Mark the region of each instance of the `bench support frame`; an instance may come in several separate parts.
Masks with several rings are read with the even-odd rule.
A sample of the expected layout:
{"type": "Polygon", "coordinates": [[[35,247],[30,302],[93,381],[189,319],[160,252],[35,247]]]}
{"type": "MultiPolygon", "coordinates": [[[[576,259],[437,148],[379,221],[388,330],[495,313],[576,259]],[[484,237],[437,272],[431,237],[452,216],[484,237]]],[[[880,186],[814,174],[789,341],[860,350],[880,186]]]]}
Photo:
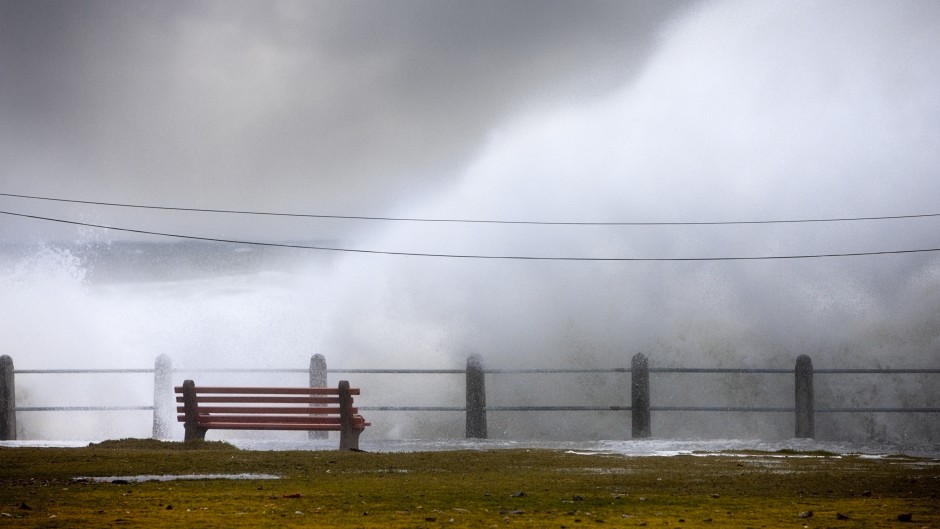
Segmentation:
{"type": "MultiPolygon", "coordinates": [[[[340,444],[339,449],[345,451],[352,450],[359,451],[359,438],[365,426],[370,425],[356,415],[349,381],[343,380],[333,394],[338,396],[339,404],[339,424],[328,426],[324,424],[309,427],[309,431],[327,431],[332,430],[340,432],[340,444]]],[[[200,416],[197,389],[193,380],[185,380],[182,387],[177,388],[177,392],[182,394],[182,415],[178,419],[183,422],[185,431],[184,442],[192,442],[204,440],[208,430],[215,427],[200,422],[200,416]]],[[[266,429],[277,430],[277,427],[266,428],[259,427],[250,429],[266,429]]],[[[317,410],[315,406],[310,410],[317,410]]]]}

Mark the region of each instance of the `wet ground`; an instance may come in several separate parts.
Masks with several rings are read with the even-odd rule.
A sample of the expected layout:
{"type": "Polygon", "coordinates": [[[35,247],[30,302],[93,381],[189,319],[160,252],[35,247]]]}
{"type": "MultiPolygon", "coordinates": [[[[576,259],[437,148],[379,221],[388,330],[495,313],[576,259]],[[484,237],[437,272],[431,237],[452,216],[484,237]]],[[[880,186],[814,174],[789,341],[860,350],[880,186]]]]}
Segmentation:
{"type": "MultiPolygon", "coordinates": [[[[561,450],[568,450],[580,453],[607,453],[634,456],[666,456],[704,452],[735,451],[752,451],[774,452],[784,450],[803,452],[814,452],[821,451],[836,454],[865,454],[874,456],[903,455],[940,459],[940,443],[903,444],[872,441],[863,443],[854,442],[817,441],[809,439],[796,439],[769,441],[738,439],[683,440],[667,439],[580,441],[530,441],[490,439],[484,440],[454,439],[371,440],[364,438],[360,441],[361,450],[372,452],[419,452],[461,450],[489,450],[531,448],[561,450]]],[[[335,450],[339,442],[333,438],[324,440],[252,438],[248,439],[223,439],[244,450],[280,451],[285,450],[335,450]]],[[[80,447],[89,445],[89,441],[0,441],[0,446],[41,447],[80,447]]]]}

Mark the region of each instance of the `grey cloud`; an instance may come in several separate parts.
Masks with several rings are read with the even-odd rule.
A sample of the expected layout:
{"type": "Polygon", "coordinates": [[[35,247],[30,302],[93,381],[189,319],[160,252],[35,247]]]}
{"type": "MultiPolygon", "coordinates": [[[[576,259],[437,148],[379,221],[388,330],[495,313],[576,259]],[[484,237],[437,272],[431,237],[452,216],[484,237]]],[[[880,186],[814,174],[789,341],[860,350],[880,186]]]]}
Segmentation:
{"type": "Polygon", "coordinates": [[[3,0],[0,10],[0,166],[7,191],[97,199],[239,207],[379,212],[394,206],[395,200],[445,185],[495,126],[512,116],[562,99],[593,96],[609,91],[633,76],[654,44],[658,28],[683,7],[679,2],[211,2],[31,2],[3,0]]]}

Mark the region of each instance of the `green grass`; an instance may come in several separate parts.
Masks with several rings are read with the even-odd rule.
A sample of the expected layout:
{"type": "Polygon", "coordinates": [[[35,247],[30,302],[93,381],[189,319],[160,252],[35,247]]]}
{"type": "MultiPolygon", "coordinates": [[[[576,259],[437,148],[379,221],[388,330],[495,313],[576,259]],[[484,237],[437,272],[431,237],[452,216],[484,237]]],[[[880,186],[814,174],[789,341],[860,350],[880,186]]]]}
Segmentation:
{"type": "Polygon", "coordinates": [[[509,450],[393,453],[241,451],[222,442],[189,444],[125,439],[80,448],[0,448],[0,526],[31,527],[404,527],[584,527],[589,526],[756,527],[940,527],[940,463],[916,458],[874,459],[827,454],[759,453],[663,457],[587,456],[549,450],[509,450]],[[74,480],[78,477],[192,474],[256,473],[278,475],[279,480],[183,480],[117,484],[74,480]],[[900,513],[911,513],[913,523],[898,522],[900,513]],[[799,517],[812,510],[812,517],[799,517]]]}

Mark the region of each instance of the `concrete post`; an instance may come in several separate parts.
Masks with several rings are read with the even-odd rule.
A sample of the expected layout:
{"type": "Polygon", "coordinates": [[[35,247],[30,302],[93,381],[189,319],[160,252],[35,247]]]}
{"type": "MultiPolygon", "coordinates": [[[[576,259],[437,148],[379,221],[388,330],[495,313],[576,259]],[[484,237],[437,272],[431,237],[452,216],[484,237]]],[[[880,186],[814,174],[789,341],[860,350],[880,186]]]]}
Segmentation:
{"type": "Polygon", "coordinates": [[[647,438],[651,436],[650,393],[648,360],[642,353],[638,353],[632,357],[631,371],[632,377],[631,396],[632,438],[647,438]]]}
{"type": "Polygon", "coordinates": [[[341,428],[340,437],[340,445],[339,449],[342,451],[351,450],[359,451],[359,437],[362,431],[353,428],[353,415],[352,411],[353,399],[350,392],[350,386],[348,381],[344,380],[339,382],[338,390],[340,411],[340,423],[341,428]]]}
{"type": "Polygon", "coordinates": [[[466,438],[474,438],[487,439],[486,403],[485,388],[485,376],[480,357],[472,354],[467,360],[466,375],[466,438]]]}
{"type": "Polygon", "coordinates": [[[166,354],[161,354],[156,359],[154,373],[153,427],[152,435],[153,439],[170,439],[171,426],[175,420],[175,398],[172,380],[172,361],[166,354]]]}
{"type": "Polygon", "coordinates": [[[800,355],[797,359],[795,369],[795,438],[814,438],[814,401],[813,378],[813,365],[810,357],[806,355],[800,355]]]}
{"type": "Polygon", "coordinates": [[[15,392],[14,375],[14,368],[12,358],[6,354],[0,357],[0,440],[16,440],[15,392]]]}
{"type": "Polygon", "coordinates": [[[183,392],[185,420],[184,426],[185,430],[184,442],[191,442],[204,440],[207,429],[198,426],[198,417],[199,413],[196,398],[196,392],[193,380],[185,380],[183,384],[183,392]]]}
{"type": "MultiPolygon", "coordinates": [[[[315,354],[311,356],[309,371],[309,387],[314,388],[321,387],[319,388],[327,387],[327,368],[325,356],[321,354],[315,354]]],[[[329,434],[327,431],[308,431],[308,439],[327,439],[329,434]]],[[[317,406],[315,403],[311,406],[317,406]]]]}

